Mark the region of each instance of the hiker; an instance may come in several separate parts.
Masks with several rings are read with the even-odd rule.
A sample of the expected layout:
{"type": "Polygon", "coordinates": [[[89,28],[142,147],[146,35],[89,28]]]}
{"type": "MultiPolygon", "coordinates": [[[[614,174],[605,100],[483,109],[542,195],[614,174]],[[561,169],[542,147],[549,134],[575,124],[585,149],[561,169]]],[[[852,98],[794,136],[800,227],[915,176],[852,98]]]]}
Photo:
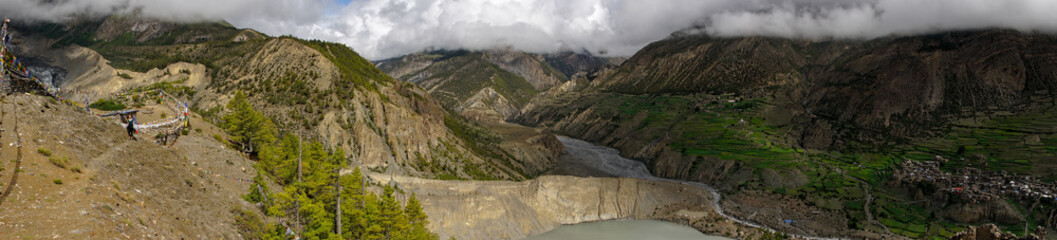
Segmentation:
{"type": "Polygon", "coordinates": [[[133,123],[134,125],[134,120],[130,120],[128,121],[127,130],[129,137],[130,140],[134,140],[134,136],[135,130],[133,123]]]}

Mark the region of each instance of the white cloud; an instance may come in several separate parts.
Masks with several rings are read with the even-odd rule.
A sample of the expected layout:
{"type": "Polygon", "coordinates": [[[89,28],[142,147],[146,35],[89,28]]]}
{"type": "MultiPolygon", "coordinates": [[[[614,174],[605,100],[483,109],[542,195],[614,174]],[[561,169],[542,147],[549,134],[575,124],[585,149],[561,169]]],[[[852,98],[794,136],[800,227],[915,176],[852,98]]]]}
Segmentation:
{"type": "Polygon", "coordinates": [[[1047,0],[894,0],[858,1],[850,4],[825,4],[810,6],[806,5],[786,4],[775,5],[762,11],[747,11],[731,10],[708,16],[711,23],[706,31],[712,35],[727,36],[762,35],[769,36],[809,38],[871,38],[890,35],[910,35],[941,31],[989,28],[1009,28],[1025,31],[1057,32],[1057,1],[1047,0]]]}
{"type": "Polygon", "coordinates": [[[334,3],[322,0],[0,0],[0,14],[7,18],[25,21],[65,22],[83,16],[96,17],[114,14],[125,14],[137,11],[147,16],[168,20],[179,21],[227,20],[239,20],[264,22],[275,21],[305,24],[320,20],[319,13],[334,3]]]}
{"type": "Polygon", "coordinates": [[[804,38],[870,38],[895,34],[917,34],[937,31],[996,27],[1032,31],[1057,32],[1057,1],[1049,0],[578,0],[355,0],[346,6],[337,6],[332,0],[0,0],[0,13],[4,17],[65,22],[76,15],[100,16],[115,13],[127,13],[137,9],[146,15],[172,20],[227,20],[237,26],[253,28],[272,35],[290,35],[345,43],[370,59],[387,58],[431,48],[456,48],[479,49],[506,47],[535,52],[570,50],[606,51],[614,55],[630,55],[645,45],[689,26],[706,26],[701,32],[719,36],[759,35],[804,38]]]}

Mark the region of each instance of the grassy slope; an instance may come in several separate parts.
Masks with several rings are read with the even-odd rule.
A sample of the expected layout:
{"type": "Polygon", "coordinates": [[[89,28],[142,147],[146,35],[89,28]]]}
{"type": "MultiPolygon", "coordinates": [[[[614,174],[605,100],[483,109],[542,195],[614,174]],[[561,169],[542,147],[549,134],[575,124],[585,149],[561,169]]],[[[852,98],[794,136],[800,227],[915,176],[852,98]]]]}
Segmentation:
{"type": "Polygon", "coordinates": [[[338,67],[342,77],[342,79],[335,84],[338,88],[344,90],[338,92],[351,92],[351,88],[355,87],[377,92],[376,82],[388,85],[394,82],[394,79],[378,70],[375,66],[350,48],[342,44],[319,41],[298,40],[299,42],[316,50],[321,53],[338,67]]]}

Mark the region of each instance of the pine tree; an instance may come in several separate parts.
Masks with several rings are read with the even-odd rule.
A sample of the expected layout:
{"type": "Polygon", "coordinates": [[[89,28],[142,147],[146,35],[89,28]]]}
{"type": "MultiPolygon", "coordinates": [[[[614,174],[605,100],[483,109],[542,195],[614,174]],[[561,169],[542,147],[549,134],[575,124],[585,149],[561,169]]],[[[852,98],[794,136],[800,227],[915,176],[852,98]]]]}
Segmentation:
{"type": "Polygon", "coordinates": [[[259,156],[261,163],[261,168],[268,172],[273,176],[282,184],[292,183],[295,179],[296,175],[296,162],[298,142],[297,137],[291,134],[286,134],[277,146],[263,147],[259,156]]]}
{"type": "Polygon", "coordinates": [[[386,228],[384,224],[378,197],[372,193],[368,193],[364,206],[365,216],[362,220],[362,224],[364,228],[360,239],[386,239],[386,228]]]}
{"type": "Polygon", "coordinates": [[[410,229],[408,229],[407,239],[416,240],[431,240],[440,239],[437,235],[430,232],[426,226],[429,224],[428,216],[423,212],[421,204],[415,195],[413,193],[409,198],[404,210],[410,225],[410,229]]]}
{"type": "Polygon", "coordinates": [[[270,204],[264,200],[267,198],[261,194],[271,192],[267,184],[261,174],[259,173],[254,177],[253,182],[249,187],[249,193],[242,197],[247,201],[253,203],[264,203],[265,205],[270,204]]]}
{"type": "Polygon", "coordinates": [[[296,186],[289,185],[284,187],[283,191],[281,192],[270,194],[270,198],[272,199],[273,203],[266,211],[268,215],[280,217],[280,218],[289,216],[293,216],[292,212],[294,208],[295,202],[294,202],[298,195],[300,194],[296,186]]]}
{"type": "Polygon", "coordinates": [[[331,211],[327,211],[322,202],[311,199],[306,196],[303,196],[299,199],[301,208],[301,215],[304,219],[304,230],[301,235],[306,239],[327,239],[334,235],[332,230],[334,229],[333,215],[331,211]]]}
{"type": "Polygon", "coordinates": [[[342,200],[343,237],[347,239],[358,239],[366,228],[366,224],[363,202],[366,198],[362,193],[362,174],[357,167],[349,174],[341,176],[340,183],[343,187],[342,192],[342,200]]]}
{"type": "MultiPolygon", "coordinates": [[[[235,97],[226,106],[231,112],[223,117],[223,127],[232,136],[231,141],[234,146],[245,152],[257,155],[259,160],[257,167],[263,173],[280,183],[283,188],[281,192],[269,193],[264,177],[260,174],[253,180],[265,189],[259,191],[254,184],[245,198],[252,203],[267,200],[265,214],[296,223],[298,233],[306,239],[438,239],[437,235],[429,232],[426,226],[429,222],[416,196],[412,195],[404,207],[396,200],[394,187],[383,187],[383,195],[367,192],[364,175],[357,167],[351,174],[339,175],[339,170],[348,164],[341,148],[329,154],[321,142],[314,141],[303,145],[296,135],[287,134],[277,141],[275,127],[267,117],[252,108],[243,93],[237,92],[235,97]],[[335,214],[342,214],[342,237],[335,234],[335,214]],[[297,162],[299,151],[301,155],[301,181],[298,181],[297,162]],[[338,194],[342,197],[340,212],[336,212],[338,194]],[[341,192],[337,192],[335,179],[341,187],[341,192]]],[[[276,224],[265,227],[269,232],[262,235],[264,239],[286,239],[285,228],[276,224]]]]}
{"type": "Polygon", "coordinates": [[[273,123],[261,113],[254,110],[248,102],[244,93],[238,91],[233,98],[226,106],[231,113],[223,116],[224,128],[231,136],[231,140],[241,151],[253,154],[259,151],[259,147],[272,144],[275,140],[276,131],[273,123]]]}
{"type": "Polygon", "coordinates": [[[395,200],[393,195],[395,190],[389,186],[384,186],[384,193],[381,197],[379,219],[386,232],[386,239],[392,239],[406,236],[405,232],[408,227],[408,221],[399,202],[395,200]]]}

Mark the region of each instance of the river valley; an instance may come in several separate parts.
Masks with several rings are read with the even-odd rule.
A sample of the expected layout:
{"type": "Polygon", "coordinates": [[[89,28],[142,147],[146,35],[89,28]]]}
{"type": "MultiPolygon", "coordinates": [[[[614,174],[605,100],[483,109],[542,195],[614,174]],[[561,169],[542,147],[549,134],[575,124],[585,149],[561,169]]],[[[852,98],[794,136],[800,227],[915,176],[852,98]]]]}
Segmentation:
{"type": "MultiPolygon", "coordinates": [[[[732,217],[720,209],[720,194],[706,184],[658,178],[650,174],[645,165],[640,162],[620,157],[615,149],[599,146],[573,138],[559,137],[567,151],[559,166],[546,175],[527,181],[443,181],[367,172],[371,178],[384,184],[394,184],[421,199],[425,212],[431,216],[430,228],[439,233],[443,240],[453,236],[459,239],[519,239],[541,234],[566,225],[613,220],[661,220],[691,227],[708,234],[752,238],[772,229],[732,217]]],[[[578,232],[589,232],[590,228],[573,227],[578,232]]],[[[640,226],[648,229],[656,226],[640,226]]]]}

